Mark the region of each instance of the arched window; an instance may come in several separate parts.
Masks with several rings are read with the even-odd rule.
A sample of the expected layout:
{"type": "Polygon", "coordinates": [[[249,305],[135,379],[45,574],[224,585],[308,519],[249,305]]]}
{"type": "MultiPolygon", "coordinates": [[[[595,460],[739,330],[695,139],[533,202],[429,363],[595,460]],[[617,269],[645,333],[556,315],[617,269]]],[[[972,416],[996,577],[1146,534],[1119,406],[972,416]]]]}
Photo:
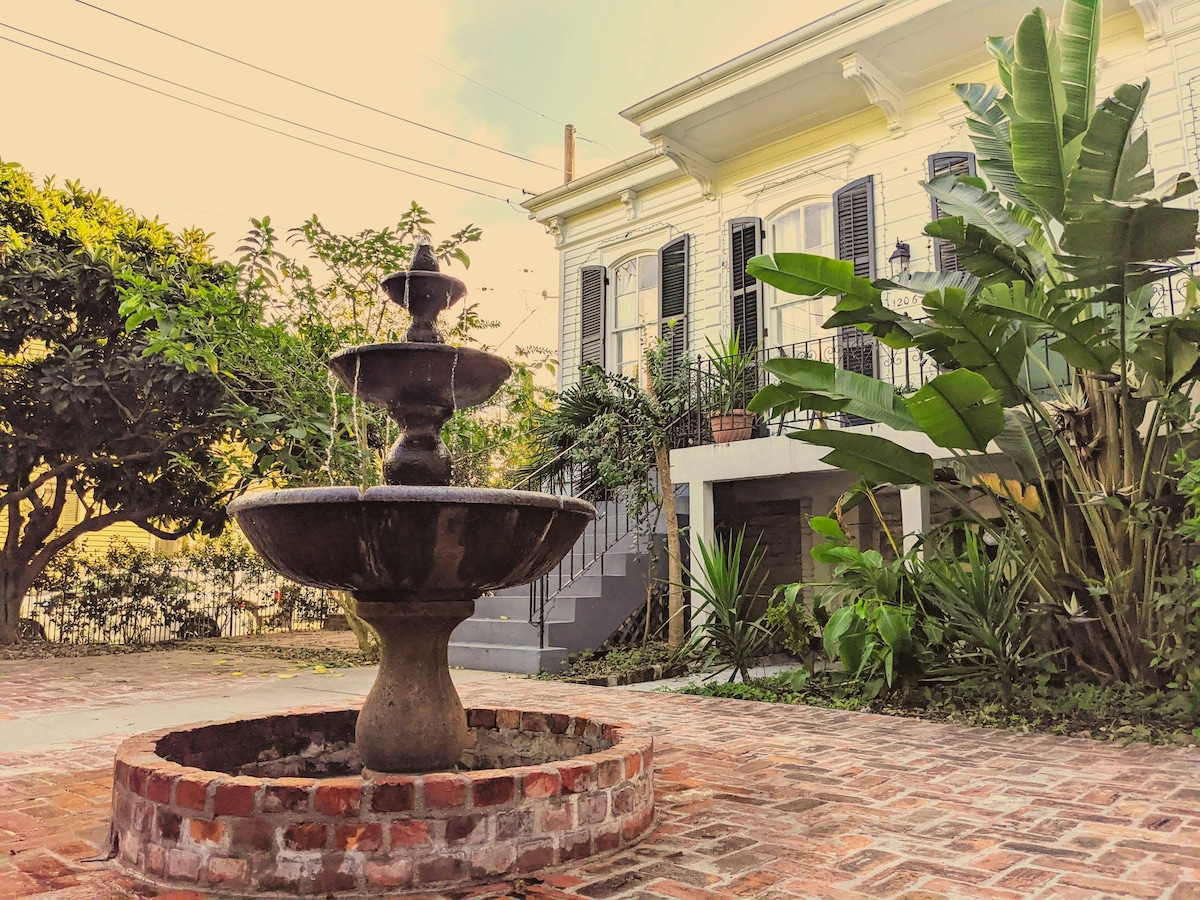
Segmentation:
{"type": "Polygon", "coordinates": [[[660,266],[658,253],[633,257],[615,266],[613,280],[613,370],[632,377],[638,377],[648,326],[650,336],[657,337],[658,331],[660,266]]]}
{"type": "MultiPolygon", "coordinates": [[[[819,199],[794,207],[772,220],[769,230],[772,252],[798,252],[826,256],[834,256],[834,242],[832,204],[828,199],[819,199]]],[[[780,347],[822,337],[822,323],[829,317],[832,304],[828,298],[809,300],[779,291],[772,291],[767,325],[771,343],[780,347]]]]}

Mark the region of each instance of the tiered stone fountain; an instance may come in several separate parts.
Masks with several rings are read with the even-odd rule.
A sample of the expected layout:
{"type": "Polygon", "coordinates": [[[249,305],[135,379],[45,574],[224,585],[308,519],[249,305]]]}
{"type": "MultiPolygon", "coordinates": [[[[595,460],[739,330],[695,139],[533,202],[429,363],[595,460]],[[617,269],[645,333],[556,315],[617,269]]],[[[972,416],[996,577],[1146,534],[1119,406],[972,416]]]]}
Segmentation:
{"type": "Polygon", "coordinates": [[[440,272],[430,246],[420,246],[411,270],[386,278],[384,289],[413,315],[406,342],[357,346],[334,355],[329,367],[361,400],[384,406],[403,432],[384,467],[385,486],[289,489],[247,495],[229,507],[250,542],[276,569],[300,583],[353,593],[359,614],[375,627],[382,645],[380,672],[362,708],[236,720],[138,736],[122,744],[116,759],[112,834],[118,861],[146,880],[231,894],[354,895],[432,888],[524,873],[610,851],[641,838],[653,819],[652,741],[630,729],[561,712],[463,708],[447,669],[447,644],[453,628],[471,615],[481,593],[534,580],[560,561],[596,513],[585,501],[536,493],[448,487],[452,468],[439,431],[456,409],[483,403],[512,374],[504,360],[474,349],[447,347],[436,330],[436,316],[466,294],[464,283],[440,272]]]}

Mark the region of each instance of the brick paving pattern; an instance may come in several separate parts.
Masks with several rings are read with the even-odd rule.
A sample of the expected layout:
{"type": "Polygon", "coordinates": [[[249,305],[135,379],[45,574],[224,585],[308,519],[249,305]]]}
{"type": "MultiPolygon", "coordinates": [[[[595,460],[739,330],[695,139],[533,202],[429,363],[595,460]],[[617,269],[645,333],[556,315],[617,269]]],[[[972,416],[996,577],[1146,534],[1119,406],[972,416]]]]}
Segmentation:
{"type": "MultiPolygon", "coordinates": [[[[587,864],[543,874],[538,878],[421,897],[652,900],[839,898],[1200,898],[1200,751],[1140,745],[1116,746],[1077,739],[987,731],[865,714],[506,679],[461,686],[464,703],[569,712],[633,724],[656,734],[658,826],[638,847],[587,864]]],[[[198,894],[142,886],[107,863],[84,861],[97,853],[108,828],[112,753],[122,737],[115,735],[29,753],[5,753],[0,721],[0,898],[99,900],[156,897],[166,900],[201,900],[198,894]]],[[[250,671],[287,669],[288,664],[229,656],[244,676],[237,687],[193,662],[189,650],[89,659],[91,687],[83,691],[71,681],[83,678],[62,660],[0,662],[0,715],[21,716],[29,703],[58,713],[54,690],[62,687],[61,704],[116,705],[147,697],[205,696],[254,687],[250,671]]]]}

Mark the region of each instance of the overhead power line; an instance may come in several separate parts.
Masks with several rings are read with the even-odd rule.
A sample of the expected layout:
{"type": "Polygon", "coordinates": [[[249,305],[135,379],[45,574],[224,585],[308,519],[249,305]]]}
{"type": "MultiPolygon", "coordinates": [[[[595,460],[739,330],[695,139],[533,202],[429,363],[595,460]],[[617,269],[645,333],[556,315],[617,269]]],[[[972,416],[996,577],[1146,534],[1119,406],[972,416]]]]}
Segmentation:
{"type": "MultiPolygon", "coordinates": [[[[487,91],[560,127],[566,127],[566,124],[522,102],[499,91],[487,84],[478,80],[420,52],[413,50],[410,52],[432,64],[487,91]]],[[[597,141],[577,132],[575,137],[579,140],[594,144],[615,154],[618,152],[597,141]]]]}
{"type": "Polygon", "coordinates": [[[504,203],[511,207],[512,203],[505,198],[405,169],[334,147],[274,128],[158,89],[57,54],[47,50],[29,45],[14,39],[0,35],[1,40],[68,63],[179,102],[279,135],[374,165],[431,182],[504,203]]]}
{"type": "Polygon", "coordinates": [[[0,22],[0,26],[22,34],[163,83],[293,126],[354,145],[452,174],[459,175],[525,193],[530,193],[519,186],[476,175],[468,172],[432,163],[370,144],[358,141],[299,122],[171,80],[35,33],[0,22]]]}
{"type": "Polygon", "coordinates": [[[355,106],[438,134],[465,143],[535,165],[557,171],[556,166],[495,147],[404,117],[274,71],[214,49],[84,0],[75,0],[80,4],[113,17],[262,73],[355,106]]]}

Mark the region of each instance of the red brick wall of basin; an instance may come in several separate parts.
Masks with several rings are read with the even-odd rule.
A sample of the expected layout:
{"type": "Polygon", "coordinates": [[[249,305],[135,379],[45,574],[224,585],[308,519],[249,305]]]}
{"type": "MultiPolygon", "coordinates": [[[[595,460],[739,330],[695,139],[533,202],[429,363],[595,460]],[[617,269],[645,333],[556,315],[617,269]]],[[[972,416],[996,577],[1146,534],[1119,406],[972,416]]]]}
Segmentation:
{"type": "Polygon", "coordinates": [[[276,732],[293,734],[300,728],[353,728],[355,710],[247,719],[145,734],[126,740],[118,750],[114,776],[113,825],[120,864],[149,881],[227,894],[348,895],[431,888],[538,871],[615,850],[639,840],[653,825],[652,737],[631,728],[564,714],[476,708],[466,712],[477,745],[516,746],[528,758],[560,756],[580,748],[583,754],[531,765],[416,775],[357,775],[345,777],[251,777],[186,765],[225,755],[236,741],[259,747],[276,732]]]}

